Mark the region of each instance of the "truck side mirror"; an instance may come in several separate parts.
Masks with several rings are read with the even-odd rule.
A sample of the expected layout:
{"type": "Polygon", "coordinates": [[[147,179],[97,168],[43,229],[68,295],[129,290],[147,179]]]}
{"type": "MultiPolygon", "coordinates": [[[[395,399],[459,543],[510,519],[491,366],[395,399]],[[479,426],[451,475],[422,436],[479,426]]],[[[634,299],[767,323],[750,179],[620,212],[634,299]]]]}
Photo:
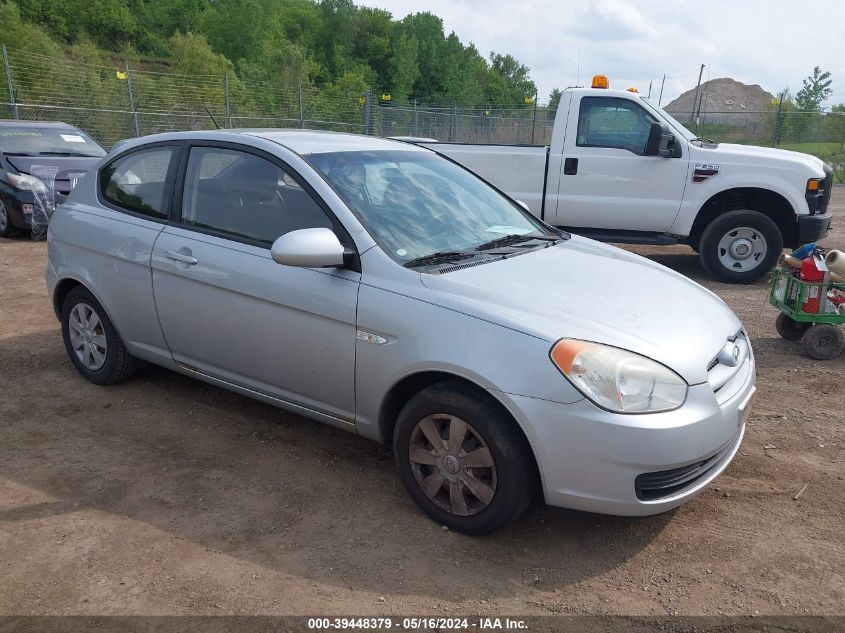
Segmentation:
{"type": "Polygon", "coordinates": [[[677,152],[675,151],[676,139],[669,126],[664,123],[658,122],[653,122],[650,127],[649,133],[645,148],[644,154],[648,156],[673,157],[677,152]]]}

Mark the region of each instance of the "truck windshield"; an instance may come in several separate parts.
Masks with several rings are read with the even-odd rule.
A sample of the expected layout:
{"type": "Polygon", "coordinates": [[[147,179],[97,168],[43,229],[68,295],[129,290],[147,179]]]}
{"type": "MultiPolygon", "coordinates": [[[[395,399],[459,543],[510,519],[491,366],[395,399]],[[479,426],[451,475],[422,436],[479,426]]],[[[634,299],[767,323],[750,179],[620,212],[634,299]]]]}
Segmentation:
{"type": "Polygon", "coordinates": [[[31,156],[64,156],[101,157],[106,154],[105,150],[91,138],[82,132],[73,128],[48,128],[28,125],[0,128],[0,149],[6,155],[31,156]]]}
{"type": "Polygon", "coordinates": [[[647,98],[642,98],[642,102],[657,115],[665,120],[688,141],[692,141],[698,137],[678,121],[667,112],[661,108],[652,103],[647,98]]]}
{"type": "Polygon", "coordinates": [[[504,243],[497,238],[509,237],[506,243],[559,236],[550,232],[543,223],[471,173],[455,164],[429,152],[402,150],[390,151],[357,151],[309,155],[305,157],[342,198],[367,228],[371,235],[395,261],[411,265],[422,258],[438,255],[451,255],[458,259],[480,254],[476,249],[504,243]]]}

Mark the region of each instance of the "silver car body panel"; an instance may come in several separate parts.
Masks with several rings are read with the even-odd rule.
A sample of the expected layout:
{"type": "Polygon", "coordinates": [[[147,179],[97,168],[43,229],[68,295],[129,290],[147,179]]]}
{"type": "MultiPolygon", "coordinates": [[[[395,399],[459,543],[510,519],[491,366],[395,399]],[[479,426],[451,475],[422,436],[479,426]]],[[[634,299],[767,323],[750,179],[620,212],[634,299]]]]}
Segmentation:
{"type": "Polygon", "coordinates": [[[360,257],[360,270],[292,268],[273,262],[271,250],[125,214],[101,205],[96,194],[96,169],[88,172],[50,224],[47,281],[51,295],[62,280],[73,279],[87,286],[103,305],[130,350],[135,356],[377,440],[383,440],[380,418],[386,395],[401,381],[424,371],[457,376],[482,387],[511,413],[529,440],[540,470],[546,500],[551,504],[615,514],[652,514],[681,504],[699,491],[728,464],[740,441],[756,377],[751,348],[739,368],[712,367],[728,340],[744,335],[740,321],[717,296],[669,269],[619,249],[578,237],[517,256],[443,274],[426,274],[400,266],[379,247],[345,203],[300,154],[387,149],[429,151],[391,140],[307,131],[252,130],[161,134],[127,142],[104,160],[153,142],[203,141],[237,143],[272,154],[283,161],[315,190],[352,238],[360,257]],[[568,336],[621,347],[657,360],[682,376],[691,386],[684,406],[667,413],[628,415],[608,413],[587,400],[559,372],[548,357],[553,343],[568,336]],[[636,498],[633,481],[639,474],[676,468],[719,453],[721,461],[705,478],[675,496],[652,502],[636,498]]]}

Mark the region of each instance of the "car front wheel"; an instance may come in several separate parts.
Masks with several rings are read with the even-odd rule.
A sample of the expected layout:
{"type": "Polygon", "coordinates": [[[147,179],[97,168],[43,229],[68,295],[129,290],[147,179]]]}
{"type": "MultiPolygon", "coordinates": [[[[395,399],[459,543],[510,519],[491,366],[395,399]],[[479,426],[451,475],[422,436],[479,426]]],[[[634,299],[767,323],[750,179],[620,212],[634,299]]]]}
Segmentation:
{"type": "Polygon", "coordinates": [[[122,381],[130,377],[137,370],[137,360],[129,354],[102,306],[86,288],[79,286],[69,292],[62,305],[61,320],[63,339],[69,358],[79,372],[93,384],[106,385],[122,381]]]}
{"type": "Polygon", "coordinates": [[[437,522],[454,530],[470,534],[485,534],[500,529],[518,518],[532,501],[537,488],[537,474],[531,451],[526,439],[513,420],[485,393],[455,382],[443,382],[431,386],[412,397],[400,413],[394,433],[394,452],[402,481],[411,496],[424,512],[437,522]]]}
{"type": "Polygon", "coordinates": [[[783,250],[783,238],[777,225],[768,217],[760,212],[749,210],[735,210],[717,217],[708,225],[702,234],[698,249],[701,262],[706,271],[715,279],[728,283],[753,283],[763,278],[775,265],[783,250]]]}
{"type": "Polygon", "coordinates": [[[11,222],[11,218],[8,210],[3,200],[0,200],[0,237],[9,237],[15,234],[16,231],[11,222]]]}

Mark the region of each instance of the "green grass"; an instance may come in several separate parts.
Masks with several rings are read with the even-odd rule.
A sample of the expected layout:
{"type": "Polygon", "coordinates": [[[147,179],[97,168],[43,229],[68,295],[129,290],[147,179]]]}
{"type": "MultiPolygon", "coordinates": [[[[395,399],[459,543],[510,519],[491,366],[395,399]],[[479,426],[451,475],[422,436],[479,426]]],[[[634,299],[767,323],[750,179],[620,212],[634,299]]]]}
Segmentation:
{"type": "Polygon", "coordinates": [[[818,156],[827,156],[839,152],[842,144],[835,142],[798,142],[794,143],[788,142],[783,142],[778,145],[778,148],[806,153],[818,156]]]}

